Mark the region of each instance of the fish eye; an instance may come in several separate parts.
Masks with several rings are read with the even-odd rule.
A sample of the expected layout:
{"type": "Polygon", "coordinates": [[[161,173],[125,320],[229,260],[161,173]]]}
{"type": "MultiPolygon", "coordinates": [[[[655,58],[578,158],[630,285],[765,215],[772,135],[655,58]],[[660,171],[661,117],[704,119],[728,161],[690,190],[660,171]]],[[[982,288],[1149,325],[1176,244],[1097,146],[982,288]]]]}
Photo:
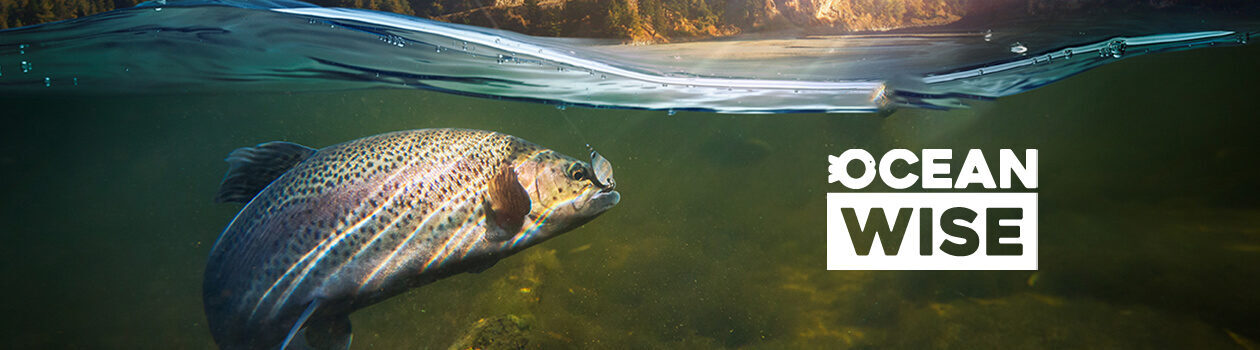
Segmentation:
{"type": "Polygon", "coordinates": [[[568,172],[569,178],[576,181],[581,181],[587,179],[587,175],[584,167],[583,167],[578,164],[572,164],[568,172]]]}

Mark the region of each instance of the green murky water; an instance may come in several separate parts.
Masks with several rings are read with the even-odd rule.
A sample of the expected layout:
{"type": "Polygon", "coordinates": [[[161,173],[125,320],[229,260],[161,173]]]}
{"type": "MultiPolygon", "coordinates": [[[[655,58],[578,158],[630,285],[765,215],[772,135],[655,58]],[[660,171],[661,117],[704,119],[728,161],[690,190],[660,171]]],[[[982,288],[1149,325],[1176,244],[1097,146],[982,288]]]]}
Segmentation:
{"type": "Polygon", "coordinates": [[[201,307],[201,274],[211,244],[241,206],[210,201],[227,166],[221,159],[233,148],[271,140],[286,140],[317,147],[388,131],[435,127],[479,128],[513,134],[571,155],[582,155],[590,142],[615,164],[622,203],[592,223],[507,259],[487,271],[445,279],[353,314],[356,349],[446,348],[479,319],[510,314],[524,321],[530,348],[1249,348],[1260,339],[1260,196],[1255,83],[1260,76],[1260,45],[1146,56],[1109,65],[1038,90],[954,111],[901,110],[891,115],[792,115],[760,116],[581,109],[470,98],[428,92],[381,90],[332,93],[0,98],[5,124],[0,130],[2,250],[3,348],[213,349],[201,307]],[[846,190],[826,181],[826,156],[853,147],[879,151],[892,148],[1040,148],[1040,272],[846,272],[825,270],[825,193],[846,190]]]}

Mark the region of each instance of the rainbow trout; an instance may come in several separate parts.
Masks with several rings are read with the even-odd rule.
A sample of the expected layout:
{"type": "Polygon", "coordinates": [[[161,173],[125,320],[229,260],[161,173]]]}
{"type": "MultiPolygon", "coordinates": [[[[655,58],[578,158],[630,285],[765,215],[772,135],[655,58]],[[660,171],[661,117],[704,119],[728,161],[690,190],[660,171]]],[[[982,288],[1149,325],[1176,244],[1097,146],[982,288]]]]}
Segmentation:
{"type": "Polygon", "coordinates": [[[425,129],[376,135],[316,150],[286,142],[272,142],[235,150],[227,157],[230,167],[215,200],[248,203],[228,226],[212,249],[204,277],[203,300],[211,332],[217,344],[223,349],[348,348],[351,338],[349,313],[416,287],[459,273],[484,271],[500,259],[586,223],[616,205],[621,197],[611,184],[611,165],[592,151],[600,166],[598,181],[591,165],[510,135],[479,130],[425,129]]]}

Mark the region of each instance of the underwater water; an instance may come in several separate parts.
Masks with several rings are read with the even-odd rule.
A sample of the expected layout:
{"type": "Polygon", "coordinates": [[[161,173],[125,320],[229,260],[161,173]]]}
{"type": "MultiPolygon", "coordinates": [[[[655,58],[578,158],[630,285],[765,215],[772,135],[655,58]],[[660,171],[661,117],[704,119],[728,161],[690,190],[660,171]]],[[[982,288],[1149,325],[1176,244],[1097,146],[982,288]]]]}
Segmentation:
{"type": "MultiPolygon", "coordinates": [[[[234,148],[280,139],[317,148],[388,131],[438,127],[478,128],[512,134],[570,155],[583,155],[589,142],[614,164],[622,203],[587,225],[508,258],[486,271],[443,279],[352,314],[356,349],[446,349],[481,319],[514,314],[529,348],[1228,348],[1255,349],[1260,336],[1260,192],[1255,91],[1260,75],[1260,46],[1244,45],[1126,58],[1026,92],[990,100],[968,100],[969,109],[900,108],[861,114],[732,115],[690,110],[692,101],[669,105],[679,90],[637,100],[643,107],[675,110],[560,108],[554,105],[450,94],[466,87],[399,89],[361,80],[286,76],[263,82],[214,83],[204,79],[224,72],[189,51],[187,70],[149,64],[133,68],[192,73],[146,84],[144,79],[120,80],[107,52],[80,71],[85,92],[46,89],[11,62],[24,53],[5,52],[0,61],[0,103],[6,125],[0,129],[0,193],[0,261],[4,322],[0,343],[9,348],[215,349],[202,311],[201,280],[210,247],[241,206],[211,201],[227,167],[222,159],[234,148]],[[878,151],[895,148],[1040,149],[1040,271],[826,271],[825,193],[848,190],[826,181],[826,158],[854,147],[878,151]]],[[[783,112],[773,94],[728,98],[783,112]]],[[[798,111],[851,111],[840,107],[807,107],[798,111]]],[[[493,88],[495,83],[440,81],[493,88]]],[[[809,106],[818,100],[799,100],[790,106],[809,106]]],[[[10,43],[11,32],[0,32],[0,42],[10,43]]],[[[80,61],[46,54],[46,60],[80,61]]]]}

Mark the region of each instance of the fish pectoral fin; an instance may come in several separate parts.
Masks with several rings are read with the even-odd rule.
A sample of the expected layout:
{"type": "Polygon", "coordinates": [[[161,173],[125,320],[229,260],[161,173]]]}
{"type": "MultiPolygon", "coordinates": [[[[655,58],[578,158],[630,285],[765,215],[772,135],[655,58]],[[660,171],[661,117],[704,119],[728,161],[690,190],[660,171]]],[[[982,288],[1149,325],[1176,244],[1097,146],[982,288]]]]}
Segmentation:
{"type": "Polygon", "coordinates": [[[333,317],[323,318],[316,320],[311,320],[304,331],[304,339],[310,348],[322,350],[349,350],[352,339],[352,330],[350,321],[347,315],[343,314],[333,317]]]}
{"type": "Polygon", "coordinates": [[[277,350],[304,350],[308,349],[329,350],[348,350],[352,337],[350,320],[346,314],[335,315],[330,317],[321,316],[316,318],[310,318],[321,304],[322,299],[316,299],[309,303],[306,309],[298,318],[277,350]]]}
{"type": "Polygon", "coordinates": [[[319,306],[321,299],[314,299],[297,319],[278,349],[279,350],[287,350],[295,337],[299,332],[303,330],[303,326],[309,318],[319,306]]]}
{"type": "Polygon", "coordinates": [[[505,241],[513,237],[521,231],[525,219],[531,209],[532,203],[526,190],[520,183],[513,166],[508,163],[503,163],[496,174],[489,182],[488,186],[485,212],[488,232],[485,237],[488,241],[495,242],[505,241]]]}
{"type": "Polygon", "coordinates": [[[246,203],[253,199],[264,188],[294,166],[314,154],[316,150],[297,144],[279,141],[273,141],[250,147],[243,147],[230,152],[226,160],[229,164],[229,169],[221,183],[214,202],[235,202],[246,203]]]}

